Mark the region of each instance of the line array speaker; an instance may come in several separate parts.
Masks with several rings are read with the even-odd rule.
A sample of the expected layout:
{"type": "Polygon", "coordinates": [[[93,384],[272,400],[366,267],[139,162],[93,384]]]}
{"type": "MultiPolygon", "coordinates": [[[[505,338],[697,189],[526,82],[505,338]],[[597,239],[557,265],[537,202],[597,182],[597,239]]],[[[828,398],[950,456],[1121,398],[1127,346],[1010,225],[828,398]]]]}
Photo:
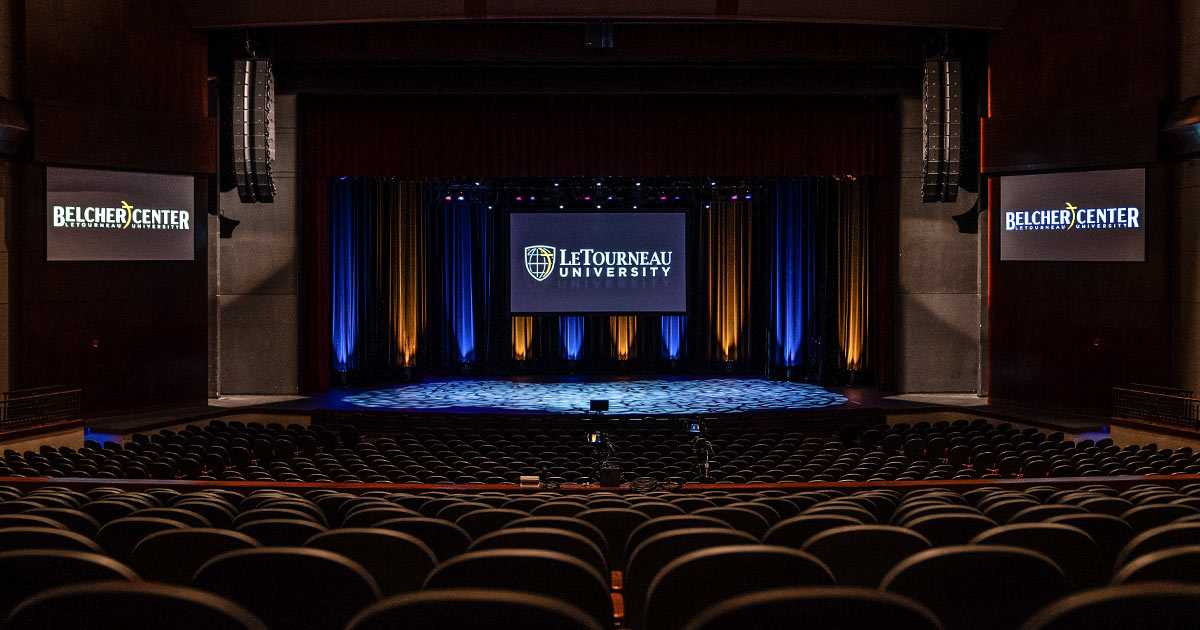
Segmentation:
{"type": "Polygon", "coordinates": [[[266,59],[235,59],[234,64],[232,122],[234,167],[239,198],[243,203],[264,202],[273,202],[275,191],[272,175],[275,130],[274,113],[274,90],[273,75],[270,61],[266,59]]]}
{"type": "Polygon", "coordinates": [[[958,59],[930,59],[925,62],[923,89],[923,173],[922,198],[924,202],[952,202],[956,201],[959,179],[962,136],[962,96],[961,63],[958,59]]]}

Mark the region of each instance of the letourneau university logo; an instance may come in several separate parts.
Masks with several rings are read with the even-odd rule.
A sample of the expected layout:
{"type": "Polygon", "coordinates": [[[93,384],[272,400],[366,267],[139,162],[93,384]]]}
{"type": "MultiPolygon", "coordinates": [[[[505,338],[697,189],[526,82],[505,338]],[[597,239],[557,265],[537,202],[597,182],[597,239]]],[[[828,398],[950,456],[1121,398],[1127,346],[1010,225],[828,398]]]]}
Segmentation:
{"type": "Polygon", "coordinates": [[[532,245],[524,248],[525,269],[532,278],[540,282],[550,278],[556,269],[560,278],[668,278],[672,268],[673,251],[605,251],[587,248],[572,250],[563,249],[548,245],[532,245]]]}
{"type": "Polygon", "coordinates": [[[525,247],[525,267],[527,271],[536,281],[540,282],[545,280],[551,276],[554,266],[556,249],[554,246],[538,245],[525,247]]]}
{"type": "Polygon", "coordinates": [[[1067,202],[1064,209],[1057,209],[1022,211],[1005,211],[1005,231],[1042,230],[1099,229],[1129,229],[1140,228],[1140,210],[1135,207],[1089,208],[1080,208],[1067,202]]]}
{"type": "Polygon", "coordinates": [[[52,209],[52,226],[58,228],[123,229],[190,230],[190,212],[186,210],[137,208],[122,199],[121,207],[77,206],[54,205],[52,209]]]}

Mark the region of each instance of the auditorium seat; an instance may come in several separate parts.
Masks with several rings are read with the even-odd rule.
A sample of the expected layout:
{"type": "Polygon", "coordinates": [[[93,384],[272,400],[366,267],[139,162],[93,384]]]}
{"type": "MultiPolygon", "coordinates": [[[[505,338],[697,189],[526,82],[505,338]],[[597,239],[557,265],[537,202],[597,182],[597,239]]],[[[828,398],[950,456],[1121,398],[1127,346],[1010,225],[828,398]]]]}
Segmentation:
{"type": "Polygon", "coordinates": [[[187,526],[177,521],[159,518],[143,517],[124,517],[107,522],[96,534],[95,541],[111,556],[121,562],[126,562],[136,545],[146,537],[154,533],[168,529],[182,529],[187,526]]]}
{"type": "Polygon", "coordinates": [[[530,514],[521,511],[501,508],[492,508],[467,513],[458,518],[454,522],[468,532],[473,538],[477,539],[484,535],[498,530],[513,521],[530,516],[530,514]]]}
{"type": "Polygon", "coordinates": [[[634,550],[627,561],[623,575],[623,593],[626,610],[626,620],[633,628],[639,628],[643,621],[641,615],[644,610],[645,598],[651,584],[659,571],[676,559],[690,552],[718,546],[755,544],[759,542],[757,538],[745,532],[722,528],[688,528],[663,532],[649,537],[634,550]]]}
{"type": "Polygon", "coordinates": [[[1073,630],[1084,628],[1091,630],[1123,630],[1131,628],[1150,628],[1173,629],[1194,628],[1200,616],[1200,585],[1171,583],[1114,586],[1086,591],[1062,599],[1043,608],[1026,621],[1021,630],[1073,630]]]}
{"type": "Polygon", "coordinates": [[[584,510],[574,516],[595,526],[604,534],[608,546],[606,550],[606,559],[610,567],[619,567],[625,564],[625,549],[629,536],[635,528],[651,518],[647,515],[629,508],[601,508],[584,510]]]}
{"type": "Polygon", "coordinates": [[[648,538],[659,533],[681,529],[692,528],[733,528],[726,522],[710,516],[701,516],[686,514],[657,517],[652,518],[640,525],[631,532],[626,545],[626,558],[630,557],[635,549],[648,538]]]}
{"type": "Polygon", "coordinates": [[[5,585],[0,591],[0,618],[7,616],[12,609],[27,597],[54,587],[87,582],[111,580],[138,580],[137,574],[127,566],[107,556],[89,552],[54,550],[19,550],[0,552],[0,584],[5,585]]]}
{"type": "Polygon", "coordinates": [[[309,520],[281,519],[266,519],[250,521],[235,527],[235,531],[244,534],[257,541],[264,546],[301,546],[312,537],[328,530],[318,524],[309,520]]]}
{"type": "Polygon", "coordinates": [[[180,586],[142,582],[119,583],[103,582],[58,587],[44,591],[24,601],[4,622],[4,628],[14,630],[44,630],[86,627],[91,630],[159,630],[166,628],[181,630],[267,630],[267,626],[249,611],[229,600],[207,592],[180,586]]]}
{"type": "Polygon", "coordinates": [[[95,519],[77,509],[59,508],[41,508],[23,512],[22,516],[34,516],[47,518],[56,522],[68,529],[87,537],[92,538],[99,531],[100,525],[95,519]]]}
{"type": "Polygon", "coordinates": [[[1106,584],[1109,574],[1095,542],[1086,532],[1072,525],[1043,523],[1023,523],[999,526],[980,533],[971,540],[970,544],[1009,546],[1018,547],[1041,553],[1053,561],[1063,572],[1072,591],[1106,584]]]}
{"type": "Polygon", "coordinates": [[[828,529],[812,536],[799,548],[823,561],[836,578],[838,585],[876,588],[888,571],[902,560],[916,553],[931,548],[929,541],[915,532],[900,527],[879,525],[857,525],[828,529]]]}
{"type": "Polygon", "coordinates": [[[135,546],[127,564],[145,579],[183,585],[189,584],[196,571],[208,561],[225,552],[258,547],[258,542],[244,534],[224,529],[204,528],[168,529],[148,535],[135,546]]]}
{"type": "Polygon", "coordinates": [[[1157,582],[1162,581],[1185,582],[1193,584],[1200,584],[1200,545],[1183,545],[1170,547],[1131,558],[1118,568],[1112,578],[1112,584],[1128,584],[1140,582],[1157,582]]]}
{"type": "Polygon", "coordinates": [[[408,630],[461,630],[481,625],[481,620],[491,630],[608,630],[610,624],[598,621],[578,607],[566,601],[532,593],[508,590],[471,588],[463,589],[442,588],[395,596],[383,600],[363,610],[347,625],[346,630],[393,630],[397,628],[408,630]]]}
{"type": "Polygon", "coordinates": [[[79,551],[98,553],[104,553],[103,549],[91,539],[75,532],[59,528],[37,527],[5,526],[0,529],[0,552],[27,549],[53,549],[79,551]]]}
{"type": "Polygon", "coordinates": [[[425,584],[425,589],[457,588],[515,589],[553,597],[575,604],[599,623],[608,624],[614,618],[608,580],[583,560],[559,552],[530,549],[494,549],[467,552],[438,565],[428,577],[425,584]]]}
{"type": "Polygon", "coordinates": [[[456,524],[433,518],[400,518],[385,521],[375,524],[376,528],[388,529],[412,535],[429,547],[435,554],[439,562],[444,562],[466,551],[472,541],[472,537],[462,528],[456,524]]]}
{"type": "Polygon", "coordinates": [[[786,519],[769,529],[763,537],[763,542],[770,545],[778,545],[801,549],[807,540],[820,532],[839,527],[864,524],[862,521],[850,516],[834,514],[815,514],[811,515],[803,513],[799,516],[786,519]]]}
{"type": "Polygon", "coordinates": [[[644,612],[636,616],[643,621],[642,630],[674,630],[681,627],[696,613],[696,602],[713,602],[764,589],[793,586],[829,586],[834,584],[834,576],[820,560],[810,554],[790,548],[755,544],[712,547],[691,552],[677,558],[660,570],[650,585],[644,600],[644,612]]]}
{"type": "Polygon", "coordinates": [[[938,514],[920,517],[906,523],[905,526],[923,536],[935,547],[965,544],[978,534],[997,525],[994,521],[980,514],[960,514],[938,514]]]}
{"type": "Polygon", "coordinates": [[[590,565],[602,576],[609,575],[609,569],[602,550],[584,536],[564,529],[528,527],[506,528],[486,534],[475,539],[467,551],[513,548],[518,549],[539,549],[559,552],[582,560],[590,565]]]}
{"type": "Polygon", "coordinates": [[[936,548],[918,553],[900,562],[884,578],[880,585],[882,590],[910,597],[928,607],[944,624],[947,630],[1000,630],[1013,628],[1034,612],[1067,592],[1067,581],[1061,570],[1047,556],[1015,547],[975,545],[963,545],[936,548]]]}
{"type": "Polygon", "coordinates": [[[361,566],[341,555],[324,550],[292,547],[264,547],[223,553],[203,565],[194,576],[192,585],[236,602],[252,612],[272,629],[309,628],[316,630],[341,630],[357,612],[381,598],[375,581],[361,566]]]}
{"type": "Polygon", "coordinates": [[[386,529],[343,528],[314,535],[305,543],[305,547],[330,551],[346,557],[362,566],[373,577],[384,597],[420,589],[426,578],[438,563],[437,557],[429,547],[412,535],[386,529]]]}
{"type": "Polygon", "coordinates": [[[725,522],[735,529],[748,533],[760,541],[772,525],[765,517],[754,511],[743,507],[735,507],[731,505],[722,507],[706,508],[691,513],[696,516],[708,516],[725,522]]]}
{"type": "Polygon", "coordinates": [[[687,630],[742,630],[762,628],[794,628],[798,620],[802,620],[805,628],[876,628],[885,623],[888,630],[942,630],[943,626],[930,610],[916,601],[893,593],[850,587],[794,587],[764,590],[727,599],[701,608],[683,628],[687,630]]]}

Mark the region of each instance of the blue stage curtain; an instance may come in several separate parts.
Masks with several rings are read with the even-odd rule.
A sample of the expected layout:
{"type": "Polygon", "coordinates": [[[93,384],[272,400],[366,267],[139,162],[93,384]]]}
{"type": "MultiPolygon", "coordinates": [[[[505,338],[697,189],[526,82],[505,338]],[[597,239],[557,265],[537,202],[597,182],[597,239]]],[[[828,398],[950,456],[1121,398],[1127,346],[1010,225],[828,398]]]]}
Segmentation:
{"type": "Polygon", "coordinates": [[[673,360],[680,359],[683,353],[686,325],[686,316],[661,316],[662,358],[673,360]]]}
{"type": "Polygon", "coordinates": [[[370,205],[356,188],[358,182],[351,178],[340,178],[331,182],[328,188],[329,201],[332,313],[333,368],[340,373],[358,369],[361,350],[359,313],[363,308],[368,280],[366,270],[371,239],[364,237],[371,222],[371,214],[363,210],[370,205]]]}
{"type": "Polygon", "coordinates": [[[777,181],[771,234],[770,323],[772,368],[792,368],[817,360],[813,351],[814,339],[820,336],[815,317],[817,304],[818,259],[816,221],[828,201],[828,183],[820,178],[777,181]]]}
{"type": "Polygon", "coordinates": [[[434,204],[433,209],[442,225],[440,255],[441,283],[444,320],[444,360],[460,363],[484,361],[488,345],[492,279],[493,215],[486,205],[475,202],[446,202],[434,204]]]}
{"type": "Polygon", "coordinates": [[[559,330],[563,358],[569,360],[575,360],[580,359],[584,336],[584,316],[560,316],[559,321],[559,330]]]}

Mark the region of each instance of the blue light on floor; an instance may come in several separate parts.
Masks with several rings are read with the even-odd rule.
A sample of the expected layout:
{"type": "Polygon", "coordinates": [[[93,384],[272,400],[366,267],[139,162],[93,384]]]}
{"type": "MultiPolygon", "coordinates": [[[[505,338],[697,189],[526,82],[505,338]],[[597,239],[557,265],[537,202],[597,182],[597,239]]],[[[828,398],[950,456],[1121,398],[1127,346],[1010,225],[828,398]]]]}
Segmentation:
{"type": "Polygon", "coordinates": [[[356,407],[419,410],[467,409],[555,413],[587,413],[591,399],[609,399],[611,414],[725,413],[749,411],[777,411],[825,407],[845,403],[846,397],[810,384],[748,379],[721,379],[683,380],[647,379],[606,382],[554,382],[544,383],[475,379],[429,381],[387,389],[374,390],[347,396],[343,401],[356,407]]]}

